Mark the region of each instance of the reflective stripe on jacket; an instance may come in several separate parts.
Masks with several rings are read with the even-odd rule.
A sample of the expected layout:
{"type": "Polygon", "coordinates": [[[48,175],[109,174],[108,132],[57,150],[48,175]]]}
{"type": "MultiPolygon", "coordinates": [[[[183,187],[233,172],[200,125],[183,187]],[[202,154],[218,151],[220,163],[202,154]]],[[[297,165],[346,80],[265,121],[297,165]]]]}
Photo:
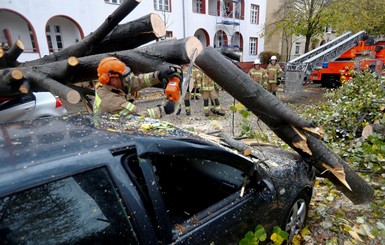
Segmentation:
{"type": "Polygon", "coordinates": [[[201,76],[201,91],[210,91],[215,90],[215,82],[205,74],[202,71],[201,76]]]}

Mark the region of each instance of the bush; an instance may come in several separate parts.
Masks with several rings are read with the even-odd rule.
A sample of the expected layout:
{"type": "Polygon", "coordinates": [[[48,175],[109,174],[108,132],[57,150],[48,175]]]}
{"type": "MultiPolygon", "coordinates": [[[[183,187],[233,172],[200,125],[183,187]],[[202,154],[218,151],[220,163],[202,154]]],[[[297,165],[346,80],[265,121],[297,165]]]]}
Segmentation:
{"type": "Polygon", "coordinates": [[[337,153],[351,163],[357,168],[364,169],[370,169],[376,171],[380,170],[379,165],[384,161],[385,151],[385,146],[384,137],[379,135],[373,135],[365,142],[357,140],[361,135],[363,129],[366,125],[378,122],[385,125],[385,117],[383,111],[385,104],[385,97],[384,82],[376,78],[375,73],[357,73],[352,81],[344,83],[337,89],[331,90],[324,95],[327,100],[313,108],[307,108],[301,113],[303,117],[325,128],[325,133],[324,142],[337,153]]]}

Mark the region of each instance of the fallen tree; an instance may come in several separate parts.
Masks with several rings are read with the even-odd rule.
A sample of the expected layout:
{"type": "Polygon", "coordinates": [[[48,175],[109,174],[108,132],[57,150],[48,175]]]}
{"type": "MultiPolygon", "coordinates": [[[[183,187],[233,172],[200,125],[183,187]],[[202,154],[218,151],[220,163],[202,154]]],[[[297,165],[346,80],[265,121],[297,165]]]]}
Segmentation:
{"type": "MultiPolygon", "coordinates": [[[[9,97],[19,93],[26,93],[35,86],[47,89],[72,103],[78,103],[81,97],[78,90],[68,87],[76,82],[92,80],[97,78],[96,70],[100,60],[107,56],[115,56],[127,64],[135,74],[165,69],[174,64],[188,64],[195,50],[198,50],[198,57],[196,63],[203,71],[263,121],[284,141],[321,172],[323,177],[329,178],[354,204],[369,202],[373,195],[373,189],[348,166],[346,162],[325,146],[321,140],[322,134],[322,129],[298,116],[284,106],[279,100],[256,83],[240,69],[224,56],[229,56],[236,60],[241,58],[228,53],[223,55],[211,47],[203,48],[199,40],[194,37],[178,40],[163,41],[133,49],[119,50],[134,47],[157,37],[152,34],[141,39],[137,38],[135,43],[119,45],[125,36],[135,36],[143,30],[140,26],[132,23],[125,27],[117,26],[118,20],[126,17],[122,12],[128,14],[141,0],[127,1],[118,8],[95,33],[76,44],[58,53],[37,60],[24,63],[15,68],[8,68],[0,70],[0,97],[9,97]],[[121,35],[127,28],[132,30],[121,35]],[[122,11],[123,6],[128,8],[122,11]],[[116,27],[116,31],[110,32],[116,27]]],[[[250,154],[250,149],[226,137],[222,137],[229,144],[237,147],[245,155],[250,154]]],[[[154,18],[151,14],[141,19],[148,30],[160,25],[157,20],[156,25],[150,24],[154,18]]],[[[13,57],[17,57],[20,52],[19,46],[11,50],[13,57]]],[[[0,64],[9,63],[15,65],[13,61],[0,58],[0,64]]],[[[3,57],[11,57],[7,54],[3,57]]]]}
{"type": "Polygon", "coordinates": [[[321,176],[330,179],[353,203],[358,204],[369,202],[373,196],[374,191],[368,183],[360,177],[350,168],[346,162],[324,145],[320,139],[323,133],[321,128],[316,127],[316,125],[301,118],[290,110],[280,101],[274,96],[258,84],[253,81],[249,76],[240,70],[212,47],[206,47],[196,59],[196,64],[210,77],[229,93],[263,121],[272,131],[303,157],[309,163],[316,167],[322,174],[321,176]]]}

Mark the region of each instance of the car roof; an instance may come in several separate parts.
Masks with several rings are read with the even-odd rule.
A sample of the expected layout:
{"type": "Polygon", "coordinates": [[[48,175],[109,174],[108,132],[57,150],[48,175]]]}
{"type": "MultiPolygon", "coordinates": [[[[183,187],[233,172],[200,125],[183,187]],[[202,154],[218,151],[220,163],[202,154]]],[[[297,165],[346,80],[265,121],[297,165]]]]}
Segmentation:
{"type": "Polygon", "coordinates": [[[66,157],[92,153],[104,149],[113,153],[128,147],[135,147],[140,157],[160,153],[165,154],[197,157],[197,153],[204,157],[215,157],[226,162],[229,158],[229,164],[251,175],[254,168],[252,161],[240,161],[238,166],[233,163],[235,158],[245,158],[213,143],[205,140],[189,132],[176,127],[166,122],[138,116],[119,117],[108,114],[99,115],[83,114],[76,114],[67,116],[44,118],[36,120],[1,124],[0,145],[0,174],[20,169],[66,157]]]}

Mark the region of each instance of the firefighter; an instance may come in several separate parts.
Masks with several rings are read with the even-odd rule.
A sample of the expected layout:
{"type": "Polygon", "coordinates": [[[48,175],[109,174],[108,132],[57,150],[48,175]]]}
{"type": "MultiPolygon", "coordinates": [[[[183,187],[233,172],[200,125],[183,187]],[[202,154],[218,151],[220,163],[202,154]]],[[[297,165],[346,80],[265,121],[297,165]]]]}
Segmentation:
{"type": "Polygon", "coordinates": [[[200,81],[201,87],[200,85],[200,90],[203,101],[204,106],[204,110],[205,116],[209,116],[210,114],[209,99],[211,99],[212,100],[214,104],[212,110],[211,108],[212,113],[213,113],[217,115],[224,116],[225,114],[220,105],[218,97],[218,90],[216,86],[215,87],[215,82],[204,73],[202,71],[198,70],[198,71],[195,75],[195,79],[199,79],[197,80],[200,81]]]}
{"type": "Polygon", "coordinates": [[[267,75],[268,83],[267,90],[276,96],[276,94],[277,88],[280,83],[280,78],[283,71],[280,66],[277,62],[277,58],[276,56],[272,56],[270,60],[270,64],[267,67],[267,75]]]}
{"type": "MultiPolygon", "coordinates": [[[[191,91],[191,98],[192,100],[196,99],[194,100],[199,100],[199,96],[201,96],[200,91],[200,85],[201,85],[197,80],[193,79],[194,80],[193,87],[191,91]]],[[[193,69],[193,74],[194,72],[196,73],[200,71],[194,66],[193,69]]]]}
{"type": "Polygon", "coordinates": [[[342,83],[352,80],[353,75],[352,72],[352,71],[349,66],[345,66],[343,70],[340,70],[340,82],[342,83]]]}
{"type": "Polygon", "coordinates": [[[265,69],[261,67],[261,63],[259,59],[255,59],[255,60],[253,63],[253,67],[248,73],[249,76],[255,81],[266,89],[267,87],[267,82],[266,80],[267,76],[266,71],[265,69]]]}
{"type": "MultiPolygon", "coordinates": [[[[185,95],[183,99],[184,99],[184,102],[186,114],[187,116],[191,115],[191,109],[190,102],[191,96],[189,88],[190,85],[189,84],[185,95]]],[[[182,66],[183,73],[183,77],[187,76],[187,72],[189,67],[188,65],[183,65],[185,66],[182,66]]],[[[177,115],[179,115],[181,112],[182,106],[180,103],[176,114],[177,115]]],[[[193,67],[192,74],[194,71],[195,67],[193,67]]],[[[190,78],[193,79],[193,78],[194,77],[190,78]]],[[[195,84],[195,81],[194,82],[195,84]]]]}
{"type": "Polygon", "coordinates": [[[131,93],[138,91],[143,88],[160,84],[162,87],[175,72],[171,70],[159,71],[151,73],[143,74],[137,76],[130,72],[130,68],[125,65],[122,61],[114,57],[108,57],[101,60],[97,69],[99,83],[96,85],[95,94],[95,99],[93,107],[93,113],[109,113],[116,114],[123,116],[130,114],[137,114],[153,118],[160,118],[165,114],[169,114],[174,112],[174,102],[169,100],[163,105],[140,112],[136,106],[129,101],[131,93]]]}

